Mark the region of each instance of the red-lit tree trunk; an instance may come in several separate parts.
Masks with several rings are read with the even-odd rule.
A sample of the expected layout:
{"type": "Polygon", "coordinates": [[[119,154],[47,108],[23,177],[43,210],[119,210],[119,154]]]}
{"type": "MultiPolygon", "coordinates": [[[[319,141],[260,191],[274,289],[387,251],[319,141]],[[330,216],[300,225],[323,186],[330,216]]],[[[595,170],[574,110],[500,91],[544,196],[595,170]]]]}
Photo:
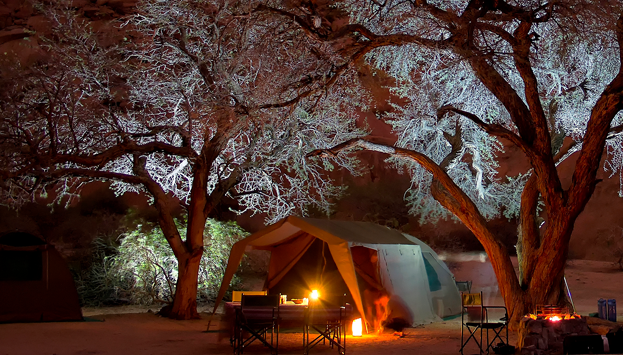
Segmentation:
{"type": "Polygon", "coordinates": [[[218,132],[212,139],[205,144],[193,167],[193,182],[190,194],[190,202],[188,206],[188,216],[185,241],[180,235],[173,217],[173,208],[177,203],[150,177],[145,168],[145,157],[135,157],[134,172],[154,198],[160,227],[178,262],[178,278],[172,304],[163,307],[161,314],[173,319],[185,320],[199,318],[196,301],[197,297],[198,277],[200,263],[203,252],[203,235],[206,221],[227,192],[236,184],[237,172],[233,172],[230,177],[221,181],[213,191],[208,192],[207,185],[211,165],[219,154],[222,135],[218,132]]]}
{"type": "Polygon", "coordinates": [[[178,276],[173,303],[167,316],[174,319],[192,319],[199,318],[197,311],[197,305],[196,300],[197,296],[198,278],[199,269],[203,248],[197,250],[194,254],[190,253],[184,253],[178,260],[178,276]]]}

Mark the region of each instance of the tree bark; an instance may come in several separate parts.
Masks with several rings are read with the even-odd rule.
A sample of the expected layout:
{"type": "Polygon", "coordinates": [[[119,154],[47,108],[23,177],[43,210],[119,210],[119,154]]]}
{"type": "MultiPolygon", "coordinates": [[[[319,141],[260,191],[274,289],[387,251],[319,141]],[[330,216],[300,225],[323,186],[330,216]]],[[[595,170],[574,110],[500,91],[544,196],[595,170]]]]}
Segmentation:
{"type": "Polygon", "coordinates": [[[170,312],[166,315],[170,318],[181,320],[196,319],[200,318],[197,309],[197,293],[199,268],[202,255],[202,249],[191,253],[185,253],[182,257],[178,259],[178,277],[174,299],[170,312]]]}

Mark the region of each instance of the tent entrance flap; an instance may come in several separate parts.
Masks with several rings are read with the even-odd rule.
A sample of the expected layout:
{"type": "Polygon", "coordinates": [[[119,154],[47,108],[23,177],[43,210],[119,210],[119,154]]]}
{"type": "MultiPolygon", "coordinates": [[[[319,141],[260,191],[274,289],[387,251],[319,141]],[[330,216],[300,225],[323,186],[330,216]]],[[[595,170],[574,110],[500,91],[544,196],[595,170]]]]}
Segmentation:
{"type": "Polygon", "coordinates": [[[308,250],[316,238],[306,233],[305,234],[288,241],[288,242],[280,244],[271,249],[271,255],[269,265],[268,276],[266,282],[266,289],[273,289],[286,274],[299,262],[301,258],[308,250]]]}

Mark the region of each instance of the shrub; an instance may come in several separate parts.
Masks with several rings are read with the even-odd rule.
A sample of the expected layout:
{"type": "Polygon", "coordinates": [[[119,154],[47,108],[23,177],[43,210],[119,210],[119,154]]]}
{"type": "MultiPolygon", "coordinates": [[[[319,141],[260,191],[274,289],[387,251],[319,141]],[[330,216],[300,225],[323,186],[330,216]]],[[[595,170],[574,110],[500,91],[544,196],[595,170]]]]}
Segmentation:
{"type": "MultiPolygon", "coordinates": [[[[83,279],[78,281],[78,287],[84,305],[94,305],[126,303],[147,305],[157,303],[168,303],[172,302],[177,280],[177,261],[173,253],[160,229],[150,223],[142,223],[132,231],[121,235],[118,240],[118,246],[103,250],[101,246],[106,244],[99,238],[94,244],[94,261],[83,279]]],[[[209,218],[204,231],[204,253],[201,261],[198,282],[198,302],[204,302],[215,298],[226,267],[228,257],[233,244],[248,234],[234,222],[220,222],[209,218]]],[[[185,236],[185,221],[179,221],[176,226],[181,235],[185,236]]],[[[235,286],[241,282],[236,275],[231,283],[235,286]]]]}
{"type": "Polygon", "coordinates": [[[130,302],[123,290],[130,288],[126,278],[120,277],[112,266],[113,259],[111,257],[117,253],[117,246],[113,239],[102,237],[95,238],[91,245],[91,255],[84,260],[80,260],[79,265],[75,265],[71,268],[75,281],[81,304],[84,306],[94,306],[115,305],[130,302]]]}

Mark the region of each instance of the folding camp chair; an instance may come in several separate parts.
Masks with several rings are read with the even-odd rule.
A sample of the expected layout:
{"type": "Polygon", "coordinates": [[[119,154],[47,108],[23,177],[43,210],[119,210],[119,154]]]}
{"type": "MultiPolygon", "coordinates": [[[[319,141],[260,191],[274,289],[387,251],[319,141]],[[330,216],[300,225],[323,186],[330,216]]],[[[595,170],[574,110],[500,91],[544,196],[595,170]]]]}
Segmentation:
{"type": "Polygon", "coordinates": [[[242,354],[245,348],[257,340],[270,349],[271,354],[278,354],[279,322],[279,313],[280,295],[247,295],[243,294],[241,298],[241,304],[239,309],[237,309],[234,333],[234,354],[242,354]],[[270,333],[270,343],[268,338],[270,333]]]}
{"type": "Polygon", "coordinates": [[[505,306],[487,306],[483,305],[483,297],[482,292],[478,293],[461,293],[462,307],[462,316],[461,345],[460,351],[462,355],[465,347],[472,339],[477,345],[481,354],[485,352],[489,353],[489,349],[494,347],[494,343],[498,339],[505,344],[508,344],[508,314],[505,306]],[[495,313],[501,314],[503,309],[505,315],[497,321],[493,320],[495,313]],[[493,331],[493,338],[489,340],[489,330],[493,331]],[[465,328],[468,332],[469,336],[464,340],[465,328]],[[486,330],[486,339],[483,343],[483,334],[486,330]],[[501,337],[505,329],[505,340],[501,337]]]}
{"type": "MultiPolygon", "coordinates": [[[[264,291],[232,291],[232,302],[241,302],[242,296],[243,294],[250,295],[267,295],[267,290],[262,290],[264,291]]],[[[234,343],[236,339],[235,336],[236,332],[232,331],[231,333],[230,342],[232,346],[236,346],[235,345],[234,343]]],[[[234,326],[235,328],[235,323],[234,326]]]]}
{"type": "Polygon", "coordinates": [[[325,343],[328,341],[331,347],[336,347],[339,354],[345,354],[346,346],[346,333],[345,329],[346,317],[346,294],[332,296],[326,296],[320,299],[314,301],[310,300],[306,317],[303,338],[303,342],[305,347],[304,354],[308,354],[312,348],[321,342],[325,343]],[[310,329],[315,337],[310,340],[310,329]]]}

